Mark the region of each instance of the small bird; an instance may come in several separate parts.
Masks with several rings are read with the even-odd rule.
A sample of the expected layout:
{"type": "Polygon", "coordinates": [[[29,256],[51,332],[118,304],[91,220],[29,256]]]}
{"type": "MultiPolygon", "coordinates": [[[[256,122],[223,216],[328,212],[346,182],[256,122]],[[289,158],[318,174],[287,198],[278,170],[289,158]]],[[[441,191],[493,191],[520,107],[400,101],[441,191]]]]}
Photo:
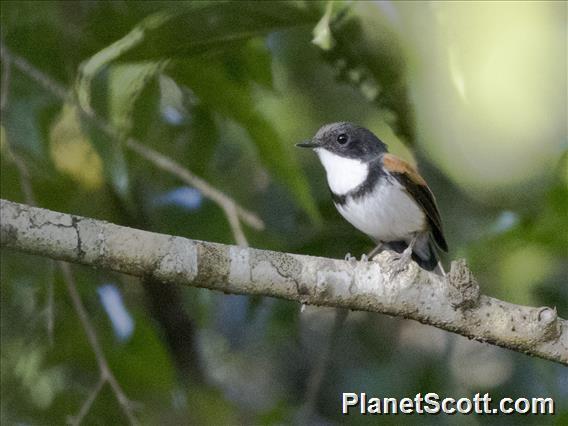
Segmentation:
{"type": "Polygon", "coordinates": [[[377,245],[367,257],[371,258],[385,248],[395,251],[399,258],[395,266],[395,271],[401,271],[407,266],[411,258],[423,268],[443,276],[445,274],[436,252],[435,245],[444,251],[448,249],[443,233],[441,220],[434,196],[427,184],[414,167],[400,158],[388,153],[387,145],[368,129],[348,122],[340,122],[323,125],[312,140],[297,144],[297,146],[314,149],[326,171],[328,184],[334,204],[341,215],[356,228],[370,237],[377,245]]]}

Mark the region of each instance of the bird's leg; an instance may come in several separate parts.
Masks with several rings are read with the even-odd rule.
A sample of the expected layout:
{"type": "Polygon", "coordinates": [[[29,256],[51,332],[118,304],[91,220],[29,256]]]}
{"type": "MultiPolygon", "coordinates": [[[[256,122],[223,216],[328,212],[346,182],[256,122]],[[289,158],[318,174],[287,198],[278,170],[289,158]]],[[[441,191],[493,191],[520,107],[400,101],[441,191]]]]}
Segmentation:
{"type": "Polygon", "coordinates": [[[413,249],[419,235],[414,235],[408,246],[402,253],[397,256],[399,258],[393,264],[393,270],[397,273],[402,272],[408,265],[410,261],[412,254],[413,249]]]}
{"type": "Polygon", "coordinates": [[[377,246],[366,255],[366,257],[368,260],[372,260],[376,255],[382,251],[383,243],[381,242],[379,242],[377,246]]]}

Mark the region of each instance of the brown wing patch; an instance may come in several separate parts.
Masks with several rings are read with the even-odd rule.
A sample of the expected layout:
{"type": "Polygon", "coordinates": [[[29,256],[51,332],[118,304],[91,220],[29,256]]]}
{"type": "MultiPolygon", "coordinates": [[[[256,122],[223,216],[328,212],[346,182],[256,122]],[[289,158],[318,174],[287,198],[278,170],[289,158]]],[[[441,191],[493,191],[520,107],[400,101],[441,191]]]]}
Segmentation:
{"type": "Polygon", "coordinates": [[[407,162],[391,154],[384,154],[383,159],[383,164],[386,170],[392,173],[399,173],[405,175],[416,184],[424,186],[427,186],[425,180],[420,176],[415,168],[407,162]]]}

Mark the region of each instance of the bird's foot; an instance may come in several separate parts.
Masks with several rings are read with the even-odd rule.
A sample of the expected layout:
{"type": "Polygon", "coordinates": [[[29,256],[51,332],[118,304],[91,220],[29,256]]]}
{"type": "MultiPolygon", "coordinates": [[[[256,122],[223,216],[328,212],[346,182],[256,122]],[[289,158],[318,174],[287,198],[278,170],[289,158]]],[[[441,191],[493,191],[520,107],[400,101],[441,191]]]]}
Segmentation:
{"type": "Polygon", "coordinates": [[[405,270],[409,265],[411,260],[412,250],[408,248],[399,254],[395,252],[395,259],[391,265],[392,271],[397,274],[405,270]]]}
{"type": "Polygon", "coordinates": [[[356,262],[357,260],[357,258],[353,256],[351,256],[351,253],[347,253],[344,258],[345,261],[352,262],[356,262]]]}
{"type": "MultiPolygon", "coordinates": [[[[356,262],[359,260],[355,257],[350,255],[352,254],[348,253],[347,253],[344,258],[344,260],[351,262],[356,262]]],[[[359,261],[362,262],[369,262],[373,259],[367,254],[363,253],[359,261]]]]}

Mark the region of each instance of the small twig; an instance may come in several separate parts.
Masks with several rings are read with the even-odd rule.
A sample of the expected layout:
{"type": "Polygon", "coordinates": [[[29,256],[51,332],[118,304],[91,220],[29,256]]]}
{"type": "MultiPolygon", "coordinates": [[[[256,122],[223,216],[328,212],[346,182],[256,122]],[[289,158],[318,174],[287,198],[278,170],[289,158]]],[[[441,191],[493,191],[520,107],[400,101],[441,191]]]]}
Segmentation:
{"type": "Polygon", "coordinates": [[[84,418],[89,411],[93,403],[107,381],[106,378],[101,375],[97,383],[81,407],[81,408],[76,416],[70,418],[68,422],[71,426],[77,426],[81,424],[84,418]]]}
{"type": "Polygon", "coordinates": [[[130,424],[134,425],[138,423],[132,411],[130,402],[110,369],[108,363],[98,339],[95,329],[91,322],[78,292],[76,284],[70,267],[68,263],[59,261],[58,265],[63,275],[66,286],[76,312],[83,327],[92,350],[96,357],[102,379],[108,381],[124,413],[128,419],[130,424]]]}
{"type": "MultiPolygon", "coordinates": [[[[166,172],[174,175],[187,184],[196,188],[207,198],[219,205],[223,210],[231,227],[237,244],[246,246],[246,240],[240,224],[240,220],[255,229],[260,230],[264,229],[264,223],[258,216],[238,204],[231,198],[171,159],[145,146],[135,139],[129,138],[126,142],[127,147],[166,172]]],[[[122,141],[121,133],[116,128],[100,118],[92,110],[86,111],[66,88],[53,80],[24,59],[12,53],[2,44],[1,56],[4,61],[13,63],[16,67],[63,101],[68,102],[75,106],[82,116],[86,117],[102,131],[112,138],[122,141]]]]}
{"type": "Polygon", "coordinates": [[[236,241],[237,245],[244,247],[248,247],[248,242],[244,233],[242,229],[238,214],[234,205],[228,205],[223,208],[224,211],[236,241]]]}
{"type": "Polygon", "coordinates": [[[228,217],[233,213],[237,215],[246,223],[250,226],[258,230],[262,230],[264,225],[261,219],[253,213],[244,208],[239,205],[225,194],[218,190],[171,159],[146,146],[131,138],[126,141],[126,146],[155,165],[157,167],[169,173],[174,175],[187,184],[196,188],[207,198],[221,206],[228,217]]]}
{"type": "Polygon", "coordinates": [[[25,163],[12,149],[9,143],[6,143],[4,147],[8,158],[16,167],[18,171],[20,178],[20,184],[24,197],[24,198],[29,205],[36,205],[35,197],[33,191],[31,183],[31,177],[28,169],[25,163]]]}
{"type": "Polygon", "coordinates": [[[2,43],[0,47],[0,52],[2,60],[3,61],[11,63],[45,88],[49,90],[53,94],[63,100],[69,100],[70,95],[64,87],[50,78],[42,72],[37,69],[23,58],[9,51],[9,49],[2,43]]]}

